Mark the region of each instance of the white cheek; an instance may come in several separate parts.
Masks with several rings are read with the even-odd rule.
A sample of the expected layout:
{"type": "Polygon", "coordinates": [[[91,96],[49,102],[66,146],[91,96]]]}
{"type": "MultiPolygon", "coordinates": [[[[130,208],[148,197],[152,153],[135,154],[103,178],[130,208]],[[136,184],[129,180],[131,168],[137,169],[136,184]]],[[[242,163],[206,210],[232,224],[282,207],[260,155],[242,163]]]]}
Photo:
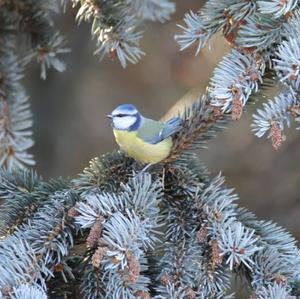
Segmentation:
{"type": "Polygon", "coordinates": [[[135,123],[136,119],[136,117],[128,116],[124,116],[126,117],[116,117],[113,119],[114,127],[121,130],[125,130],[127,129],[135,123]]]}

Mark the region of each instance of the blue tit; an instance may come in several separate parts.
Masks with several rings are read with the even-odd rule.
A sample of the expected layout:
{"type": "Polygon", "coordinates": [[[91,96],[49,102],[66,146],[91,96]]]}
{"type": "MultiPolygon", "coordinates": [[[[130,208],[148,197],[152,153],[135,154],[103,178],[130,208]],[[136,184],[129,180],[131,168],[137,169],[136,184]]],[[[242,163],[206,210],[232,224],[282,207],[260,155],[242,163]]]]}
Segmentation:
{"type": "Polygon", "coordinates": [[[180,130],[182,120],[177,117],[169,120],[165,122],[149,119],[142,116],[134,105],[130,104],[125,104],[118,106],[110,115],[106,116],[111,119],[114,134],[116,141],[122,150],[126,152],[129,156],[142,163],[153,164],[160,162],[169,156],[173,144],[172,139],[172,135],[173,135],[180,130]]]}

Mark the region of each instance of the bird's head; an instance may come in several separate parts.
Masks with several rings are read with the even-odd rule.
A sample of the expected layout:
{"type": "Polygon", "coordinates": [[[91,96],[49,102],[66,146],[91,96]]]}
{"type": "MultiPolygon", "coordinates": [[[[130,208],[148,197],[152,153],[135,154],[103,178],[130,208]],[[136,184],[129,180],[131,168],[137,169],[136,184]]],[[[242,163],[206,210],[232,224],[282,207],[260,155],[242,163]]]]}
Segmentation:
{"type": "Polygon", "coordinates": [[[141,120],[141,115],[135,106],[131,104],[123,104],[114,109],[110,115],[106,116],[111,119],[113,128],[119,130],[135,131],[139,128],[141,120]]]}

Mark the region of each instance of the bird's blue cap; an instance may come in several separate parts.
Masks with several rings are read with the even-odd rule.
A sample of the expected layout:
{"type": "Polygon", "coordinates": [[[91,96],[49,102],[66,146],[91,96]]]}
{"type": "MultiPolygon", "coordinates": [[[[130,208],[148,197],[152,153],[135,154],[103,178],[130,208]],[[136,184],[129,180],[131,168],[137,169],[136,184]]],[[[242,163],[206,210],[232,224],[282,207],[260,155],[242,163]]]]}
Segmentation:
{"type": "Polygon", "coordinates": [[[117,107],[117,108],[113,110],[111,115],[113,116],[118,114],[133,115],[137,114],[139,113],[137,109],[134,105],[130,104],[123,104],[117,107]]]}

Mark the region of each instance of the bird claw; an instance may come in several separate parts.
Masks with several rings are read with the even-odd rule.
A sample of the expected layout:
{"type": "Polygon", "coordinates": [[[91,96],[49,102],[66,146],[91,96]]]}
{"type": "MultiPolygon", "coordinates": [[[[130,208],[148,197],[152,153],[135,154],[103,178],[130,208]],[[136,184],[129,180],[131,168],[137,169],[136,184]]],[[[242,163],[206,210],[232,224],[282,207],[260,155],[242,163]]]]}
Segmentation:
{"type": "Polygon", "coordinates": [[[137,173],[136,172],[135,177],[137,177],[143,175],[150,166],[152,166],[152,164],[147,164],[144,168],[137,173]]]}

